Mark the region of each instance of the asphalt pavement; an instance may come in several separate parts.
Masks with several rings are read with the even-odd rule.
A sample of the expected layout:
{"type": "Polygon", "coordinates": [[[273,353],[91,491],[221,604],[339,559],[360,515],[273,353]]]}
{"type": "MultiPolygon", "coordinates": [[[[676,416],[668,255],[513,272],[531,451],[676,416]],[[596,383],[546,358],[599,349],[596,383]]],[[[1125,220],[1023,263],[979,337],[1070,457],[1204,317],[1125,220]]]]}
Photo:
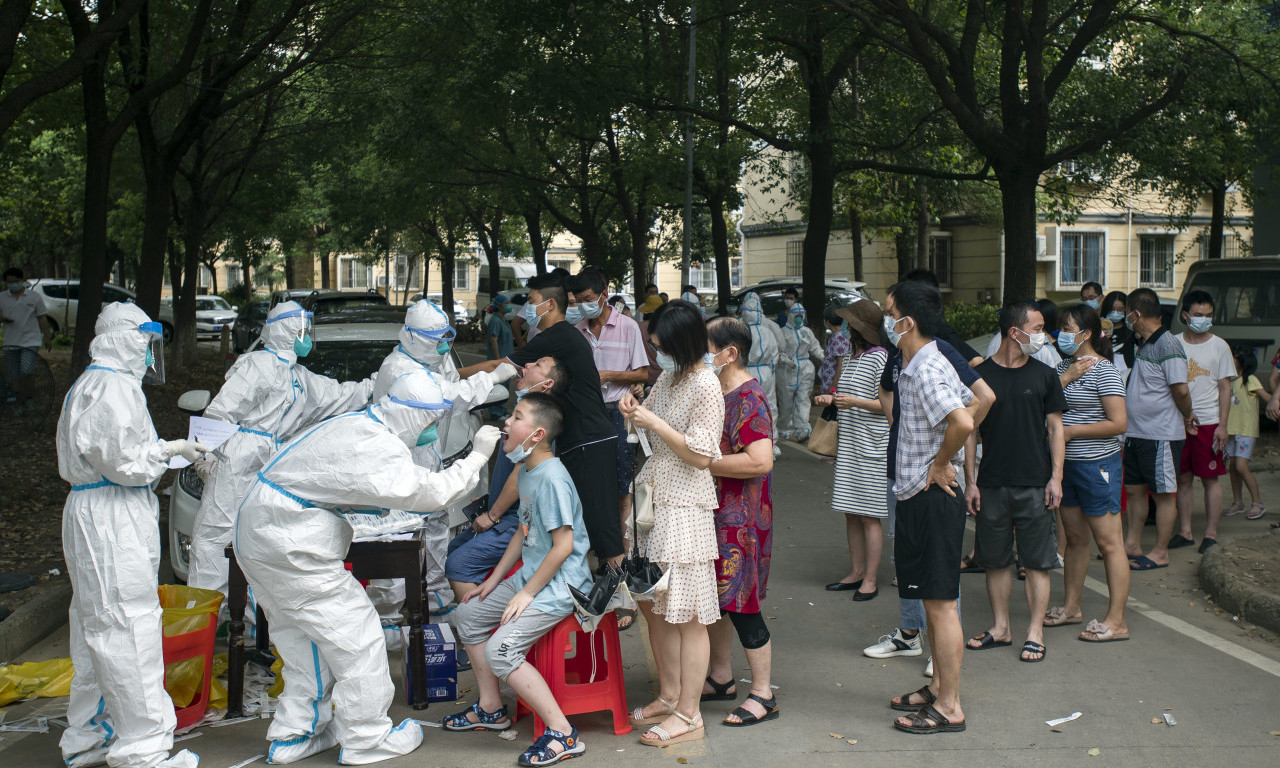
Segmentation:
{"type": "MultiPolygon", "coordinates": [[[[1025,602],[1016,588],[1013,602],[1014,646],[965,654],[961,686],[968,727],[965,733],[915,736],[893,730],[888,698],[920,687],[926,657],[874,660],[863,656],[860,649],[895,629],[898,608],[887,555],[881,567],[881,595],[868,603],[853,603],[847,593],[826,593],[821,587],[849,571],[842,519],[829,509],[831,466],[796,445],[785,444],[774,474],[775,540],[769,593],[764,604],[773,638],[774,680],[783,714],[779,720],[744,729],[729,729],[717,722],[734,704],[706,703],[707,739],[662,750],[640,745],[638,735],[615,736],[605,713],[572,717],[588,749],[579,764],[672,764],[735,766],[790,764],[803,759],[805,766],[885,765],[910,759],[933,766],[1076,766],[1083,764],[1138,766],[1224,764],[1273,768],[1280,763],[1280,647],[1274,637],[1215,608],[1197,588],[1198,554],[1191,548],[1175,550],[1171,568],[1134,575],[1128,619],[1132,640],[1096,646],[1075,640],[1080,626],[1046,629],[1047,659],[1038,665],[1018,662],[1018,651],[1027,620],[1025,602]],[[1044,721],[1077,713],[1082,716],[1052,730],[1044,721]]],[[[490,733],[449,734],[429,727],[421,749],[386,766],[511,766],[531,737],[532,719],[521,719],[517,741],[505,741],[490,733]]],[[[266,719],[214,728],[202,726],[182,745],[201,755],[205,768],[228,768],[265,751],[266,719]]],[[[55,743],[61,730],[52,726],[48,734],[0,733],[0,765],[58,768],[62,763],[55,743]]],[[[623,632],[623,655],[630,706],[645,704],[653,694],[640,630],[623,632]]],[[[982,575],[963,576],[965,632],[971,636],[987,629],[991,619],[982,575]]],[[[392,653],[391,669],[398,685],[392,720],[413,716],[434,722],[474,701],[474,692],[463,694],[464,704],[437,704],[416,713],[402,703],[401,655],[392,653]]],[[[1102,563],[1092,560],[1084,603],[1085,619],[1103,616],[1106,600],[1102,563]]],[[[40,699],[7,708],[9,723],[33,713],[56,715],[65,711],[66,699],[40,699]]],[[[1263,531],[1273,516],[1255,522],[1236,516],[1222,521],[1222,540],[1263,531]]],[[[66,655],[66,627],[22,657],[30,660],[66,655]]],[[[1266,497],[1280,499],[1280,473],[1259,476],[1266,497]]],[[[298,765],[336,765],[338,752],[331,750],[298,765]]],[[[734,655],[739,680],[750,676],[739,648],[734,655]]],[[[1053,572],[1054,605],[1061,601],[1061,571],[1053,572]]],[[[461,674],[460,688],[473,688],[471,672],[461,674]]],[[[1197,538],[1204,520],[1197,512],[1197,538]]]]}

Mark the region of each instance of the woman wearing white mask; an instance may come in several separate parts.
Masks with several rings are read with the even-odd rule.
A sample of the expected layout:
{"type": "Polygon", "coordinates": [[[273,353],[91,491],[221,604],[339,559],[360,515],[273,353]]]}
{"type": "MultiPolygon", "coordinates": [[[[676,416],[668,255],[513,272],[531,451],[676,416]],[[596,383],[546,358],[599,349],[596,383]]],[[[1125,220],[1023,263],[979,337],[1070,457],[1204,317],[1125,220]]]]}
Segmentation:
{"type": "Polygon", "coordinates": [[[634,426],[649,433],[653,454],[636,479],[653,487],[655,526],[640,543],[642,553],[667,571],[668,589],[639,604],[646,615],[659,678],[658,699],[632,713],[632,725],[651,726],[640,741],[655,747],[703,738],[704,729],[699,705],[709,661],[708,627],[720,618],[715,567],[718,551],[714,513],[719,503],[709,466],[721,456],[720,445],[725,416],[725,403],[708,344],[707,329],[696,306],[678,300],[667,307],[650,330],[650,341],[656,349],[663,372],[642,406],[628,393],[619,407],[634,426]]]}

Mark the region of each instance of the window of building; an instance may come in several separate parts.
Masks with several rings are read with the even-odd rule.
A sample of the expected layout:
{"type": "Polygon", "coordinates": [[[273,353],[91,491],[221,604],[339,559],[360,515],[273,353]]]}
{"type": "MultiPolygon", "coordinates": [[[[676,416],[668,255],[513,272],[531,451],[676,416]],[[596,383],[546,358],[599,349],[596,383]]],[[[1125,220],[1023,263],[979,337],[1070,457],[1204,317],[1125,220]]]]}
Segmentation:
{"type": "Polygon", "coordinates": [[[935,273],[941,287],[950,287],[952,282],[952,237],[950,233],[931,233],[929,239],[929,259],[930,269],[935,273]]]}
{"type": "Polygon", "coordinates": [[[558,268],[562,268],[572,273],[573,260],[557,259],[551,259],[553,260],[548,260],[547,265],[548,272],[552,271],[558,268]]]}
{"type": "Polygon", "coordinates": [[[455,291],[467,291],[471,290],[471,274],[473,270],[473,265],[465,262],[457,262],[455,266],[453,282],[453,287],[455,291]]]}
{"type": "Polygon", "coordinates": [[[417,290],[420,283],[420,270],[416,264],[411,261],[408,255],[397,255],[395,263],[395,289],[400,290],[417,290]]]}
{"type": "Polygon", "coordinates": [[[1141,286],[1156,288],[1173,288],[1175,255],[1173,235],[1140,235],[1140,269],[1139,282],[1141,286]]]}
{"type": "Polygon", "coordinates": [[[786,242],[786,276],[801,276],[803,273],[803,239],[793,239],[786,242]]]}
{"type": "Polygon", "coordinates": [[[346,290],[363,290],[369,288],[371,281],[371,266],[362,263],[355,257],[339,257],[339,289],[346,290]]]}
{"type": "Polygon", "coordinates": [[[241,272],[239,264],[226,264],[224,267],[224,276],[223,285],[225,289],[241,283],[241,272]]]}
{"type": "Polygon", "coordinates": [[[1104,232],[1065,232],[1061,234],[1060,283],[1067,285],[1080,285],[1089,281],[1104,282],[1104,232]]]}
{"type": "MultiPolygon", "coordinates": [[[[1221,258],[1237,258],[1242,255],[1240,247],[1240,239],[1234,232],[1224,232],[1223,237],[1221,258]]],[[[1201,237],[1200,248],[1200,256],[1201,260],[1209,258],[1209,232],[1206,227],[1201,237]]]]}
{"type": "MultiPolygon", "coordinates": [[[[718,287],[715,262],[690,263],[689,282],[698,288],[699,294],[708,295],[717,293],[718,287]]],[[[730,288],[735,289],[742,286],[742,258],[730,258],[730,288]]]]}
{"type": "Polygon", "coordinates": [[[212,278],[212,274],[207,266],[201,264],[198,268],[198,287],[202,289],[209,289],[211,286],[212,278]]]}

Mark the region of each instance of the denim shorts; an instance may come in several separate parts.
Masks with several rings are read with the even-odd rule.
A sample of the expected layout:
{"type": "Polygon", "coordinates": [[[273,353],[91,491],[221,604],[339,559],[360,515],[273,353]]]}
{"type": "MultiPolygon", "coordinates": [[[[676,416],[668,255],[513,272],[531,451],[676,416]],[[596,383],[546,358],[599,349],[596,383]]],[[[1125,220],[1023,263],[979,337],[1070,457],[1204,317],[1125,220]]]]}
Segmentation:
{"type": "Polygon", "coordinates": [[[466,528],[450,542],[444,570],[447,578],[455,581],[478,584],[484,580],[501,559],[519,525],[519,515],[513,510],[502,516],[496,524],[482,533],[477,533],[470,527],[466,528]]]}
{"type": "Polygon", "coordinates": [[[1084,515],[1099,516],[1120,512],[1122,480],[1121,474],[1122,464],[1121,453],[1117,451],[1109,456],[1091,460],[1081,460],[1065,459],[1062,486],[1063,495],[1061,505],[1069,507],[1080,507],[1084,515]]]}

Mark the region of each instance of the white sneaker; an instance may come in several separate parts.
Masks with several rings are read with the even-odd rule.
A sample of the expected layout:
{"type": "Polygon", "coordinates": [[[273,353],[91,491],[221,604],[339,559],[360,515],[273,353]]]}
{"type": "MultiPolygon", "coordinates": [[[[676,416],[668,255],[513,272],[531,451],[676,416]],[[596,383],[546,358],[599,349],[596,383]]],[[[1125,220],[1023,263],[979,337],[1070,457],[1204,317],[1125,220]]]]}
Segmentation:
{"type": "Polygon", "coordinates": [[[366,749],[352,749],[344,748],[340,751],[339,765],[364,765],[382,761],[409,754],[418,748],[423,740],[423,728],[414,719],[408,718],[391,730],[381,744],[375,747],[366,749]]]}
{"type": "Polygon", "coordinates": [[[927,664],[923,674],[927,677],[932,678],[934,674],[934,670],[933,661],[932,657],[930,656],[927,664]]]}
{"type": "Polygon", "coordinates": [[[301,736],[291,739],[276,740],[271,743],[266,762],[273,765],[293,763],[337,746],[338,740],[336,733],[337,729],[333,727],[328,727],[318,734],[311,736],[301,736]]]}
{"type": "Polygon", "coordinates": [[[180,750],[157,764],[157,768],[197,768],[199,763],[199,756],[185,749],[180,750]]]}
{"type": "Polygon", "coordinates": [[[897,628],[892,634],[880,637],[879,642],[863,649],[863,654],[868,657],[880,659],[898,656],[918,656],[922,654],[921,635],[918,631],[914,637],[908,638],[903,635],[901,629],[897,628]]]}

